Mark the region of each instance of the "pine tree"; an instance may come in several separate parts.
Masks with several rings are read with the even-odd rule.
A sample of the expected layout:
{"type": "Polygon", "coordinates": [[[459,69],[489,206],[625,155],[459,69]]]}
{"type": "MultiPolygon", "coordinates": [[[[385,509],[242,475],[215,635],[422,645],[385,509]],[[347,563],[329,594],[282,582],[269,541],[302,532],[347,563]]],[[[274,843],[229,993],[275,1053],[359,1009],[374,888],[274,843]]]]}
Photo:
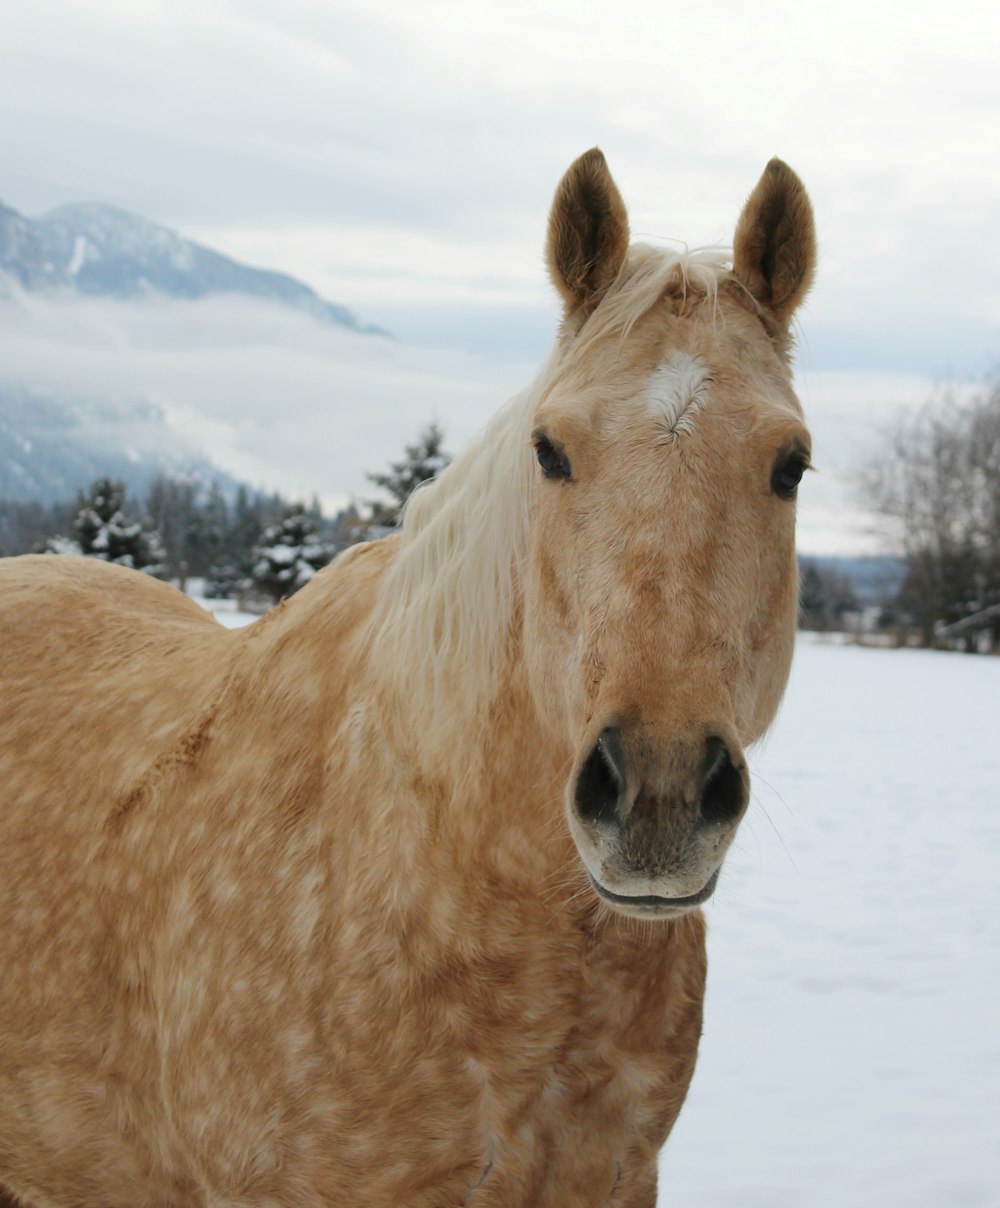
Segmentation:
{"type": "Polygon", "coordinates": [[[181,578],[188,572],[189,554],[187,546],[187,530],[197,512],[197,490],[192,482],[182,479],[172,478],[160,472],[153,480],[145,497],[145,510],[162,541],[165,551],[164,561],[170,576],[181,578]]]}
{"type": "Polygon", "coordinates": [[[443,433],[437,423],[432,423],[421,431],[418,442],[405,448],[405,457],[401,460],[390,464],[389,472],[384,474],[366,473],[368,479],[391,496],[391,503],[380,500],[367,501],[372,510],[371,523],[391,527],[397,526],[403,506],[415,488],[423,482],[436,476],[446,468],[452,457],[442,449],[443,433]]]}
{"type": "Polygon", "coordinates": [[[276,601],[293,594],[311,580],[317,571],[329,563],[334,553],[334,549],[320,539],[316,523],[301,503],[286,509],[280,520],[266,529],[255,552],[252,580],[257,589],[276,601]]]}
{"type": "Polygon", "coordinates": [[[209,576],[212,568],[224,559],[226,551],[226,536],[229,526],[229,506],[217,483],[213,482],[207,498],[193,510],[187,521],[184,534],[185,559],[189,574],[200,577],[209,576]]]}
{"type": "Polygon", "coordinates": [[[48,545],[50,552],[74,552],[155,575],[163,574],[166,554],[157,530],[145,528],[141,522],[129,518],[125,511],[125,489],[123,483],[107,478],[98,478],[87,493],[80,492],[77,501],[77,511],[73,523],[75,544],[62,537],[53,538],[48,545]]]}

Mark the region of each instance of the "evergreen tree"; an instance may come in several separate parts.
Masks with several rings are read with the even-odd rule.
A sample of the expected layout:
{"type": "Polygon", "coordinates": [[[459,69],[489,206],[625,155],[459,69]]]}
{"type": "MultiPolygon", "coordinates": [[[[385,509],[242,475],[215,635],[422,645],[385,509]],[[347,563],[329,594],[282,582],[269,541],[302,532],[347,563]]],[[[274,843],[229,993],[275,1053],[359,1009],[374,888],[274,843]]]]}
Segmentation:
{"type": "Polygon", "coordinates": [[[214,566],[225,559],[227,550],[227,534],[229,527],[229,506],[218,484],[213,482],[207,498],[193,510],[188,518],[184,535],[184,550],[188,573],[201,577],[208,576],[214,566]]]}
{"type": "Polygon", "coordinates": [[[293,594],[307,583],[318,570],[329,563],[335,551],[319,537],[316,523],[301,503],[285,510],[279,521],[265,530],[256,549],[252,577],[254,587],[276,601],[293,594]]]}
{"type": "Polygon", "coordinates": [[[67,532],[70,528],[76,510],[71,502],[62,502],[48,505],[33,501],[14,501],[0,500],[0,556],[14,556],[31,552],[45,552],[47,540],[54,534],[67,532]]]}
{"type": "Polygon", "coordinates": [[[415,488],[423,482],[436,476],[446,468],[452,457],[442,449],[443,433],[437,423],[432,423],[421,431],[418,442],[405,448],[405,457],[401,460],[390,464],[389,472],[384,474],[366,473],[367,478],[391,496],[391,502],[380,500],[368,501],[372,511],[370,523],[390,527],[397,526],[403,506],[415,488]]]}
{"type": "Polygon", "coordinates": [[[165,550],[164,562],[171,577],[179,578],[188,570],[189,552],[187,546],[187,531],[198,510],[196,487],[190,481],[172,478],[160,472],[153,480],[146,495],[145,510],[161,539],[165,550]]]}
{"type": "Polygon", "coordinates": [[[245,568],[248,574],[252,568],[253,560],[253,552],[260,540],[263,530],[261,499],[259,495],[254,497],[248,489],[241,485],[238,490],[233,510],[233,518],[227,541],[229,557],[238,567],[245,568]]]}
{"type": "Polygon", "coordinates": [[[74,552],[156,575],[163,574],[166,554],[157,532],[128,517],[125,511],[125,489],[122,483],[106,478],[98,478],[87,493],[78,495],[76,516],[73,521],[76,548],[64,538],[55,538],[48,544],[51,552],[74,552]]]}

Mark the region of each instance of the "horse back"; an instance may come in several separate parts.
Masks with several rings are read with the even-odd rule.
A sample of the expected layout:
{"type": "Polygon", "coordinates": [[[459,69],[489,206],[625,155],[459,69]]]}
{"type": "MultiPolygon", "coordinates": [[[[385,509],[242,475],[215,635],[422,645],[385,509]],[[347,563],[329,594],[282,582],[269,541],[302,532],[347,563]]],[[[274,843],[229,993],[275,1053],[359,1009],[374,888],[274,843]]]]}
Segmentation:
{"type": "Polygon", "coordinates": [[[11,822],[11,813],[19,810],[57,812],[69,788],[77,810],[140,773],[138,766],[183,729],[209,685],[222,671],[229,634],[202,609],[177,590],[148,576],[92,559],[43,556],[0,560],[0,701],[0,775],[6,801],[0,813],[0,827],[11,822]]]}

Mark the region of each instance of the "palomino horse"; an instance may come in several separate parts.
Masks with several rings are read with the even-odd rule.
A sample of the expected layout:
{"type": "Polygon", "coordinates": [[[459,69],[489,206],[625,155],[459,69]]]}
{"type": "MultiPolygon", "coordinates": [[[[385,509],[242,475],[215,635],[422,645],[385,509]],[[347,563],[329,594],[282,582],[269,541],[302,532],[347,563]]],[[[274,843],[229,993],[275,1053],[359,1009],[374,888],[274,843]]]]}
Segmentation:
{"type": "Polygon", "coordinates": [[[170,586],[93,560],[48,557],[7,560],[0,575],[2,741],[0,757],[0,1183],[38,1206],[428,1208],[655,1204],[658,1152],[680,1108],[696,1061],[705,974],[703,904],[749,800],[745,750],[772,722],[787,677],[796,622],[795,495],[810,444],[789,376],[789,322],[808,286],[815,256],[811,208],[799,179],[777,159],[768,165],[739,219],[732,257],[629,246],[625,207],[599,150],[575,162],[556,191],[547,256],[566,313],[553,354],[532,386],[511,401],[435,484],[413,496],[400,534],[350,550],[297,596],[245,631],[229,632],[170,586]]]}

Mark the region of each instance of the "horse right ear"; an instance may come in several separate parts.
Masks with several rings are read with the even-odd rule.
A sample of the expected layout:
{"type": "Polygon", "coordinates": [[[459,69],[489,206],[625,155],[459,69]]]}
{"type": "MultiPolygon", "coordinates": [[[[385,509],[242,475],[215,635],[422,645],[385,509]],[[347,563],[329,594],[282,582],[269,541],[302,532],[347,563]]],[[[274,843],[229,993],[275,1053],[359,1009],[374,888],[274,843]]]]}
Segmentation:
{"type": "Polygon", "coordinates": [[[547,257],[550,275],[563,300],[567,316],[580,311],[585,318],[596,307],[617,276],[625,260],[629,242],[629,230],[626,208],[601,151],[594,147],[578,158],[567,171],[556,192],[548,224],[547,257]]]}

